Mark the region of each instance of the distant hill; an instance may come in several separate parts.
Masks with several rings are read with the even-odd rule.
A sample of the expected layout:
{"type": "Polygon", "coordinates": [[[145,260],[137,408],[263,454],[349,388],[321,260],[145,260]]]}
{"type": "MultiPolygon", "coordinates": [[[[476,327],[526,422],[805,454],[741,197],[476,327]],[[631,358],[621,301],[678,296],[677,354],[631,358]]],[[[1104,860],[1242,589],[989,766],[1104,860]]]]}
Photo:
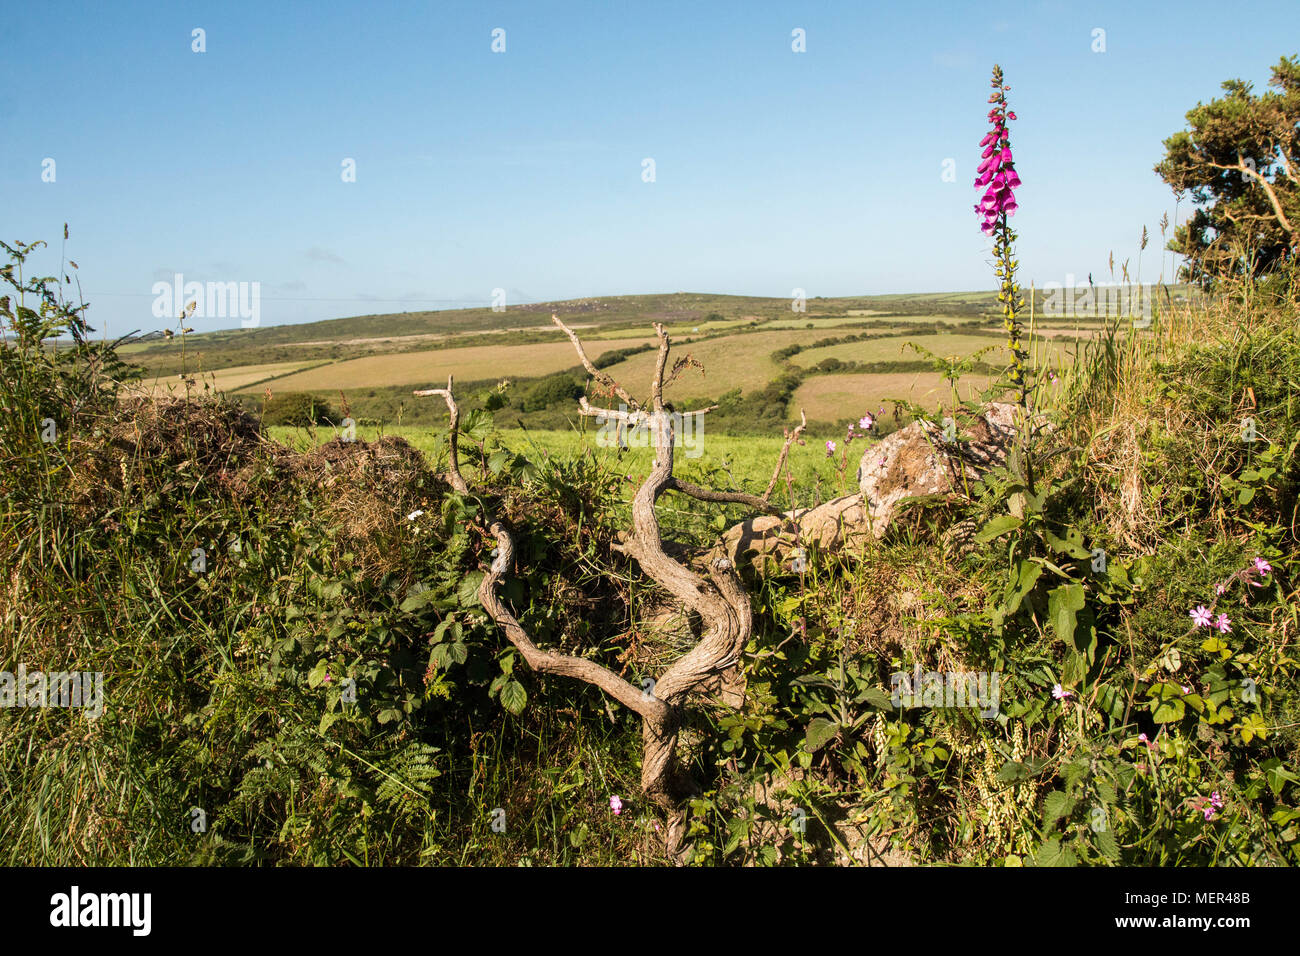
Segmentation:
{"type": "MultiPolygon", "coordinates": [[[[359,340],[458,335],[517,329],[549,328],[552,311],[574,325],[609,327],[644,325],[651,322],[682,323],[703,321],[715,313],[728,320],[798,318],[790,298],[742,296],[704,293],[673,293],[605,297],[510,305],[500,312],[482,308],[376,314],[251,329],[231,329],[190,335],[189,340],[194,346],[217,346],[238,342],[241,348],[298,343],[355,343],[359,340]]],[[[906,315],[933,314],[963,318],[997,315],[996,292],[987,291],[875,295],[807,299],[806,307],[809,317],[846,316],[859,312],[906,315]]],[[[1182,287],[1170,287],[1177,296],[1182,287]]]]}
{"type": "MultiPolygon", "coordinates": [[[[180,387],[180,371],[199,376],[219,390],[257,399],[267,391],[308,391],[321,397],[344,398],[359,414],[378,419],[437,411],[430,405],[408,413],[411,389],[454,374],[459,382],[487,384],[510,378],[521,395],[531,387],[517,383],[577,370],[579,364],[563,334],[549,321],[554,312],[580,332],[593,359],[603,356],[616,372],[637,381],[647,377],[654,341],[653,322],[667,326],[675,344],[706,364],[708,376],[687,377],[678,387],[692,390],[690,397],[714,399],[735,388],[750,396],[767,389],[780,398],[768,404],[784,407],[801,381],[800,401],[832,410],[839,394],[875,394],[875,386],[907,390],[920,382],[896,376],[935,375],[932,358],[903,350],[906,336],[945,333],[926,342],[944,354],[969,354],[1000,341],[1001,318],[995,291],[976,291],[809,298],[797,312],[788,298],[682,293],[599,297],[509,306],[502,311],[480,308],[365,315],[301,324],[200,333],[159,341],[159,333],[141,336],[121,348],[123,359],[142,366],[152,387],[180,387]],[[789,358],[802,348],[810,351],[791,365],[789,358]],[[875,376],[868,381],[850,381],[850,374],[875,376]]],[[[1038,292],[1035,306],[1044,335],[1088,336],[1101,326],[1099,318],[1043,316],[1044,295],[1038,292]]],[[[1186,293],[1182,288],[1169,289],[1175,300],[1186,293]]],[[[523,404],[538,405],[541,399],[522,397],[523,404]]]]}

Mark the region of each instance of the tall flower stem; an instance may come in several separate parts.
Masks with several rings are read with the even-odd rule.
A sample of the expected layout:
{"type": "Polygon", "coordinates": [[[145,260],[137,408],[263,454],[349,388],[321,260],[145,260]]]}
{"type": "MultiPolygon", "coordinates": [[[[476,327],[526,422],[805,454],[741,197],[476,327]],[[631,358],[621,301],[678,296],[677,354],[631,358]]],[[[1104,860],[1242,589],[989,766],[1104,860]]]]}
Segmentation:
{"type": "MultiPolygon", "coordinates": [[[[1017,119],[1016,114],[1008,109],[1007,94],[1010,89],[1005,83],[1000,66],[995,65],[992,71],[989,119],[992,128],[981,141],[982,159],[974,186],[986,189],[974,210],[982,217],[982,230],[994,240],[995,269],[999,280],[998,300],[1008,338],[1007,347],[1010,353],[1008,376],[1011,386],[1015,389],[1024,420],[1021,430],[1022,448],[1027,452],[1027,432],[1029,428],[1029,399],[1033,389],[1032,370],[1027,361],[1029,353],[1025,343],[1022,319],[1025,302],[1016,278],[1018,262],[1014,257],[1015,233],[1008,222],[1018,207],[1014,192],[1022,183],[1015,169],[1007,123],[1017,119]]],[[[1031,469],[1028,473],[1030,488],[1033,484],[1031,469]]],[[[1026,468],[1031,468],[1026,455],[1026,468]]]]}
{"type": "Polygon", "coordinates": [[[1024,332],[1021,317],[1026,304],[1015,275],[1017,261],[1014,257],[1013,244],[1017,236],[1009,225],[1007,212],[999,215],[994,232],[994,251],[997,275],[1000,281],[998,300],[1003,316],[1004,327],[1008,336],[1007,347],[1010,353],[1009,376],[1011,383],[1018,391],[1018,403],[1027,413],[1029,395],[1031,388],[1031,371],[1025,360],[1029,357],[1024,340],[1024,332]]]}

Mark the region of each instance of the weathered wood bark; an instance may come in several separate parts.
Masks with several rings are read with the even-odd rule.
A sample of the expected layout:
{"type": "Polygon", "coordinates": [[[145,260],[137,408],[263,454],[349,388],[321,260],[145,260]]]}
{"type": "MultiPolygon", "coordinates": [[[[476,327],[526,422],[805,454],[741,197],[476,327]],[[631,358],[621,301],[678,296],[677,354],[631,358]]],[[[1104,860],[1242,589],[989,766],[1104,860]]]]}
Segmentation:
{"type": "MultiPolygon", "coordinates": [[[[660,675],[650,691],[644,691],[595,661],[538,648],[497,593],[497,585],[513,565],[515,550],[510,530],[499,520],[492,520],[490,530],[497,542],[497,554],[477,593],[484,608],[535,671],[578,678],[592,684],[640,716],[643,723],[642,791],[665,812],[668,824],[665,845],[675,858],[681,853],[686,827],[685,803],[699,788],[678,758],[678,735],[688,698],[719,675],[739,666],[741,654],[753,631],[751,603],[731,560],[719,554],[699,572],[666,554],[655,504],[667,490],[683,493],[705,501],[743,503],[768,513],[777,510],[768,502],[793,443],[800,440],[803,424],[788,434],[767,494],[761,497],[735,492],[711,491],[674,478],[675,424],[680,416],[665,405],[663,391],[670,349],[669,337],[662,324],[655,325],[659,346],[649,408],[643,409],[626,390],[590,361],[577,335],[553,315],[555,324],[568,335],[588,373],[609,393],[622,399],[622,409],[593,408],[584,396],[580,403],[580,414],[650,428],[656,456],[649,475],[635,493],[632,504],[632,527],[616,547],[638,563],[644,572],[685,607],[698,614],[703,623],[701,640],[660,675]]],[[[449,483],[463,494],[469,490],[459,470],[457,435],[459,415],[449,379],[447,388],[419,391],[414,394],[443,396],[451,417],[449,483]]],[[[706,414],[711,408],[686,413],[680,417],[706,414]]]]}

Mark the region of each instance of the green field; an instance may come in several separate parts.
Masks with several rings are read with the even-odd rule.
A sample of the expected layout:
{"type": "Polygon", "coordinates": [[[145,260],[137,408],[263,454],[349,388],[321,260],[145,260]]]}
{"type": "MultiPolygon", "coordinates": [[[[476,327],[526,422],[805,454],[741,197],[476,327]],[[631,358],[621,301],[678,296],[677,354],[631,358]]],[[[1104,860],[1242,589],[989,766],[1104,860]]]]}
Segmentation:
{"type": "MultiPolygon", "coordinates": [[[[466,408],[506,405],[496,419],[503,424],[555,431],[573,420],[575,393],[589,379],[568,339],[550,322],[551,312],[559,313],[586,343],[588,354],[634,396],[644,401],[655,363],[653,324],[663,323],[673,341],[673,361],[689,360],[664,392],[671,401],[687,405],[723,399],[731,404],[711,420],[720,434],[775,435],[805,412],[819,438],[832,437],[843,424],[894,399],[931,407],[950,400],[950,389],[936,373],[934,359],[908,346],[909,341],[949,361],[989,350],[966,377],[963,397],[988,384],[990,371],[1005,364],[1004,340],[992,292],[808,299],[806,313],[793,313],[787,299],[690,294],[627,296],[508,307],[504,312],[476,309],[347,318],[299,325],[216,332],[126,345],[122,354],[142,368],[145,388],[175,393],[185,387],[184,371],[209,388],[235,395],[256,411],[266,395],[305,392],[365,422],[435,424],[438,410],[411,397],[412,390],[457,379],[466,408]],[[553,382],[548,377],[567,376],[573,385],[553,382]],[[609,352],[645,349],[621,356],[609,352]]],[[[1096,335],[1100,322],[1060,319],[1038,324],[1036,362],[1056,370],[1070,363],[1078,340],[1096,335]]]]}
{"type": "MultiPolygon", "coordinates": [[[[737,437],[709,432],[706,416],[705,425],[678,448],[674,464],[677,476],[713,487],[762,494],[771,478],[784,440],[781,434],[765,437],[737,437]]],[[[586,450],[605,466],[639,480],[647,474],[654,455],[644,444],[622,450],[600,443],[595,425],[588,422],[586,431],[503,429],[497,434],[506,446],[535,460],[543,456],[564,456],[586,450]]],[[[839,472],[844,456],[843,439],[837,439],[837,454],[828,458],[823,439],[808,438],[803,446],[794,445],[788,458],[789,470],[799,491],[795,500],[802,505],[814,497],[821,500],[855,490],[855,477],[859,459],[874,440],[851,442],[843,478],[839,472]]],[[[446,430],[435,427],[405,426],[398,428],[358,427],[356,438],[371,441],[383,434],[400,436],[422,452],[435,468],[446,467],[446,430]]],[[[270,438],[300,451],[338,436],[338,430],[329,428],[306,429],[277,426],[266,429],[270,438]]],[[[677,498],[678,506],[705,514],[709,509],[688,499],[677,498]]],[[[462,444],[465,455],[473,456],[474,445],[462,444]]],[[[785,501],[783,481],[775,500],[785,501]]]]}

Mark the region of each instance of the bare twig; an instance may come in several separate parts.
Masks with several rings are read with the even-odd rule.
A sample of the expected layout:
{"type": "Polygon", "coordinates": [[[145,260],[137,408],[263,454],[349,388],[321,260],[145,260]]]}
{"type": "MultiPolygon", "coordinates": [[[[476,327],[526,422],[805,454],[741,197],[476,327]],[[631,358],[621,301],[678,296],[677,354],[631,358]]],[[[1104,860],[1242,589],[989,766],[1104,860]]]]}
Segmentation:
{"type": "Polygon", "coordinates": [[[468,494],[468,487],[460,471],[458,453],[459,409],[453,394],[453,376],[449,375],[447,387],[443,389],[416,390],[413,394],[417,396],[443,396],[449,411],[449,468],[446,478],[455,490],[462,494],[468,494]]]}
{"type": "Polygon", "coordinates": [[[588,357],[576,333],[568,327],[553,313],[552,317],[553,321],[570,339],[582,363],[592,377],[613,394],[617,395],[631,410],[638,410],[641,406],[614,379],[605,372],[597,368],[588,357]]]}
{"type": "Polygon", "coordinates": [[[785,434],[785,441],[781,451],[771,480],[762,498],[765,503],[769,500],[786,464],[790,449],[795,442],[800,440],[800,437],[806,428],[806,414],[801,408],[801,423],[792,430],[786,429],[785,434]]]}
{"type": "Polygon", "coordinates": [[[656,413],[663,410],[663,393],[664,377],[670,348],[668,335],[662,323],[655,323],[654,327],[660,343],[657,357],[655,374],[652,384],[652,406],[656,413]]]}
{"type": "Polygon", "coordinates": [[[718,503],[732,503],[745,504],[761,512],[772,514],[780,514],[782,510],[764,498],[743,492],[735,491],[722,491],[704,488],[678,478],[673,477],[667,486],[667,490],[674,490],[703,501],[718,503]]]}

